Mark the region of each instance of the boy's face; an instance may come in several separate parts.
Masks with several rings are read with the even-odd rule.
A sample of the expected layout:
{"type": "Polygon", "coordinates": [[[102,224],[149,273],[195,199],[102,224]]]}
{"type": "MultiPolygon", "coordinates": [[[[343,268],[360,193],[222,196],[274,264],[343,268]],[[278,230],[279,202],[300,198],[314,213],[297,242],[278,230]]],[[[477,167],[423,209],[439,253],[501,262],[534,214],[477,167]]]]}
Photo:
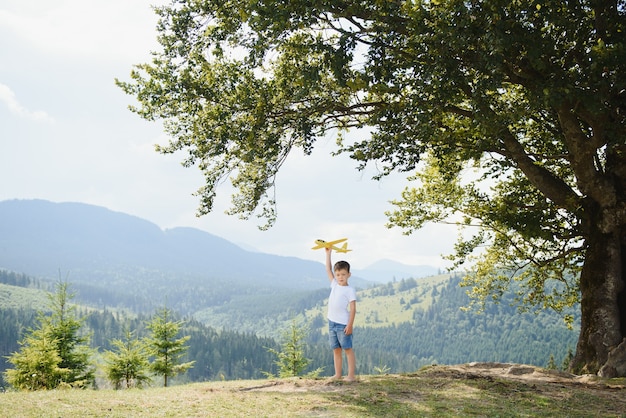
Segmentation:
{"type": "Polygon", "coordinates": [[[338,284],[342,286],[347,286],[348,284],[348,280],[351,275],[346,269],[338,269],[334,271],[335,279],[336,279],[338,284]]]}

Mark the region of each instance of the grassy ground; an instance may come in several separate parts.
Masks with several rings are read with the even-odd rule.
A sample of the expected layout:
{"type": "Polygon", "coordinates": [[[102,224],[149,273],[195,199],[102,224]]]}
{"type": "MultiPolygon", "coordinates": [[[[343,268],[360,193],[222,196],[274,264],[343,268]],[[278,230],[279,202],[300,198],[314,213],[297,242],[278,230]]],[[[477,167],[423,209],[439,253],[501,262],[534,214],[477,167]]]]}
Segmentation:
{"type": "Polygon", "coordinates": [[[321,379],[286,379],[197,383],[172,387],[125,390],[64,390],[0,393],[0,416],[7,417],[268,417],[550,417],[626,417],[626,381],[622,379],[607,381],[588,380],[584,382],[573,377],[544,374],[509,375],[484,369],[465,367],[431,366],[413,374],[370,376],[360,376],[357,382],[351,383],[321,379]]]}

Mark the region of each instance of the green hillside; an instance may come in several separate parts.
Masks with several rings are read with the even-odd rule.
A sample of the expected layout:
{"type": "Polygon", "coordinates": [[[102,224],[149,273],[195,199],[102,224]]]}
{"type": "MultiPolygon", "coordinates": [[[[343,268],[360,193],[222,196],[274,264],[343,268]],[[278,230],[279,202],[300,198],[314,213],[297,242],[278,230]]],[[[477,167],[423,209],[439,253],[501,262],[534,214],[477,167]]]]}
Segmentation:
{"type": "Polygon", "coordinates": [[[48,300],[46,291],[40,289],[19,287],[0,283],[0,307],[7,309],[18,309],[28,307],[36,308],[45,306],[48,300]]]}
{"type": "MultiPolygon", "coordinates": [[[[355,326],[355,348],[357,352],[358,374],[371,374],[383,370],[393,373],[411,372],[430,364],[458,364],[476,361],[493,361],[530,364],[545,367],[551,360],[560,367],[574,348],[577,338],[577,329],[568,330],[559,315],[549,312],[519,314],[505,299],[500,305],[489,305],[484,313],[469,312],[459,309],[469,303],[465,290],[459,286],[460,276],[440,275],[426,278],[406,279],[358,290],[357,314],[355,326]]],[[[185,316],[184,335],[191,335],[189,357],[197,364],[184,377],[192,381],[257,378],[275,370],[274,358],[266,352],[268,347],[279,347],[281,335],[292,319],[298,318],[309,331],[305,356],[311,360],[309,370],[324,368],[327,373],[332,367],[332,353],[327,344],[325,314],[329,288],[313,291],[286,291],[282,294],[250,293],[233,295],[227,301],[207,307],[197,307],[194,315],[185,316]]],[[[0,272],[0,311],[2,318],[0,325],[0,355],[5,356],[18,349],[17,342],[25,329],[32,325],[35,310],[46,306],[47,300],[44,289],[52,288],[52,283],[24,277],[16,283],[14,273],[0,272]]],[[[118,303],[115,308],[95,306],[80,300],[81,291],[90,292],[90,300],[97,300],[97,287],[80,284],[77,291],[78,311],[87,316],[86,327],[92,338],[92,346],[100,351],[110,348],[110,339],[121,337],[124,324],[143,331],[143,325],[149,316],[145,305],[123,307],[118,303]]],[[[127,291],[119,301],[137,301],[133,293],[127,291]]],[[[107,292],[108,297],[123,293],[121,289],[109,288],[107,292]]]]}
{"type": "MultiPolygon", "coordinates": [[[[413,321],[416,312],[425,311],[436,302],[436,296],[452,277],[448,274],[416,279],[404,279],[358,291],[357,312],[356,326],[365,328],[374,327],[383,327],[413,321]]],[[[304,314],[307,319],[318,324],[320,316],[325,317],[327,309],[327,302],[325,298],[323,302],[308,310],[304,314]]],[[[325,331],[325,322],[317,328],[321,331],[325,331]]]]}
{"type": "MultiPolygon", "coordinates": [[[[180,377],[179,381],[201,381],[227,379],[247,379],[264,377],[263,371],[276,373],[275,358],[268,352],[268,348],[278,348],[278,344],[272,339],[259,337],[257,335],[229,330],[216,330],[190,318],[184,318],[180,335],[190,335],[188,357],[197,363],[185,376],[180,377]]],[[[54,288],[54,283],[0,269],[0,388],[4,387],[2,372],[9,367],[7,357],[20,349],[19,342],[30,327],[36,327],[38,311],[47,312],[49,305],[48,293],[54,288]]],[[[133,313],[127,309],[118,309],[98,308],[79,302],[77,297],[73,302],[79,316],[85,319],[81,332],[90,336],[90,345],[94,350],[93,363],[100,363],[102,351],[112,349],[111,340],[123,338],[124,326],[136,331],[139,338],[146,335],[145,325],[150,319],[150,315],[133,313]]],[[[99,385],[104,385],[102,372],[98,371],[97,376],[101,380],[99,385]]],[[[179,314],[173,319],[180,319],[179,314]]]]}
{"type": "MultiPolygon", "coordinates": [[[[575,349],[579,324],[576,320],[573,329],[568,329],[560,315],[551,311],[535,313],[519,313],[512,303],[512,295],[504,295],[502,303],[486,305],[485,312],[465,311],[460,308],[469,305],[469,300],[464,288],[459,287],[461,277],[457,275],[440,275],[418,279],[405,279],[357,291],[357,314],[355,324],[355,344],[359,354],[359,370],[370,373],[383,366],[393,372],[409,372],[430,364],[454,364],[475,361],[514,362],[545,366],[552,361],[561,367],[575,349]]],[[[195,317],[202,322],[217,328],[227,327],[277,338],[285,323],[294,317],[299,317],[310,329],[311,346],[320,347],[321,353],[315,351],[310,355],[322,366],[331,362],[327,357],[326,306],[329,290],[325,288],[308,294],[276,295],[270,298],[266,295],[242,296],[227,303],[197,312],[195,317]]],[[[579,312],[572,310],[572,316],[579,319],[579,312]]]]}
{"type": "MultiPolygon", "coordinates": [[[[579,328],[579,313],[576,309],[568,312],[576,318],[573,329],[568,329],[560,315],[551,311],[519,313],[516,307],[512,305],[513,295],[504,295],[501,304],[489,303],[483,313],[460,309],[470,303],[464,288],[459,287],[461,276],[440,275],[422,279],[407,279],[359,291],[355,324],[355,343],[370,364],[380,363],[394,372],[406,372],[430,364],[456,364],[474,361],[492,361],[531,364],[545,367],[552,361],[562,368],[575,349],[579,328]]],[[[321,303],[305,312],[307,320],[321,336],[326,332],[325,303],[321,303]]]]}

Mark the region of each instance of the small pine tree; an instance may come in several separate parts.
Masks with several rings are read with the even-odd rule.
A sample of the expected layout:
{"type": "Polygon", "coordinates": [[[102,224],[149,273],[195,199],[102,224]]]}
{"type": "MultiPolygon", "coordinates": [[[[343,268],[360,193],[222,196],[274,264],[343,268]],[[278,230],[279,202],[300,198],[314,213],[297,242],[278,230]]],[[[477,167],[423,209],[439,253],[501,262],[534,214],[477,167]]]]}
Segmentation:
{"type": "Polygon", "coordinates": [[[574,357],[574,353],[571,347],[569,349],[568,347],[568,352],[563,361],[561,368],[563,371],[569,370],[572,360],[574,357]]]}
{"type": "Polygon", "coordinates": [[[552,354],[551,353],[547,366],[545,367],[549,370],[556,370],[557,368],[557,366],[555,362],[554,355],[552,354]]]}
{"type": "Polygon", "coordinates": [[[149,363],[144,344],[133,336],[133,332],[126,328],[124,335],[124,340],[118,339],[111,340],[111,344],[115,349],[115,351],[107,350],[104,354],[104,358],[105,364],[104,369],[108,379],[114,385],[115,389],[120,389],[122,385],[126,388],[136,387],[140,388],[151,379],[147,372],[149,369],[149,363]]]}
{"type": "Polygon", "coordinates": [[[89,359],[91,354],[89,346],[89,336],[80,334],[80,330],[87,317],[79,317],[76,311],[76,306],[69,303],[75,297],[75,293],[71,292],[69,282],[58,282],[56,293],[48,295],[52,312],[50,317],[41,317],[41,322],[46,324],[46,328],[50,330],[50,336],[57,342],[58,352],[61,359],[60,367],[70,370],[66,382],[72,386],[84,388],[93,385],[95,381],[95,370],[89,359]]]}
{"type": "MultiPolygon", "coordinates": [[[[272,348],[268,348],[267,351],[277,356],[275,363],[278,367],[280,378],[300,376],[305,371],[311,360],[305,357],[305,345],[304,341],[309,330],[303,325],[299,325],[294,317],[289,328],[283,332],[282,339],[282,350],[278,351],[272,348]]],[[[323,367],[306,374],[307,377],[317,377],[323,371],[323,367]]],[[[271,373],[265,373],[267,376],[271,377],[271,373]]]]}
{"type": "Polygon", "coordinates": [[[14,369],[8,369],[5,373],[5,378],[8,383],[15,388],[21,390],[39,390],[52,389],[58,387],[60,383],[67,380],[69,370],[61,368],[59,365],[62,360],[58,353],[56,341],[50,340],[45,331],[40,330],[34,330],[19,343],[22,347],[20,351],[12,354],[8,359],[9,363],[13,364],[14,369]]]}
{"type": "Polygon", "coordinates": [[[182,322],[170,320],[171,312],[168,308],[162,308],[157,314],[146,326],[151,332],[151,336],[146,339],[145,342],[148,355],[152,358],[150,369],[157,375],[163,376],[164,380],[164,387],[168,387],[168,378],[184,372],[191,368],[195,362],[179,363],[182,358],[189,347],[185,343],[191,338],[188,336],[177,338],[182,322]]]}
{"type": "Polygon", "coordinates": [[[88,346],[89,337],[80,335],[79,332],[86,318],[78,318],[75,307],[68,302],[75,296],[69,290],[68,282],[58,282],[56,293],[48,294],[50,315],[39,312],[37,317],[38,327],[29,330],[27,334],[20,343],[21,351],[12,354],[7,360],[16,367],[6,371],[5,375],[7,382],[16,388],[27,390],[50,389],[55,388],[63,384],[83,388],[95,384],[95,372],[90,360],[90,350],[88,346]]]}

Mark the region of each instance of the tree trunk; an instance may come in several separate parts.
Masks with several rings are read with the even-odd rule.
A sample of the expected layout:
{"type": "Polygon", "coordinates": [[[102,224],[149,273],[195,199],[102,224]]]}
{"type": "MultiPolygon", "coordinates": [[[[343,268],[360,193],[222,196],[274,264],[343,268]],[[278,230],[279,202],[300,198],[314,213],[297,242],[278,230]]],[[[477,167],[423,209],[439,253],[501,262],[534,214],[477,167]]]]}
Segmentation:
{"type": "Polygon", "coordinates": [[[588,247],[580,279],[581,301],[581,328],[575,355],[569,368],[575,373],[591,373],[606,377],[626,376],[626,285],[624,263],[626,259],[626,237],[619,227],[610,232],[603,231],[599,223],[594,223],[587,241],[588,247]]]}

